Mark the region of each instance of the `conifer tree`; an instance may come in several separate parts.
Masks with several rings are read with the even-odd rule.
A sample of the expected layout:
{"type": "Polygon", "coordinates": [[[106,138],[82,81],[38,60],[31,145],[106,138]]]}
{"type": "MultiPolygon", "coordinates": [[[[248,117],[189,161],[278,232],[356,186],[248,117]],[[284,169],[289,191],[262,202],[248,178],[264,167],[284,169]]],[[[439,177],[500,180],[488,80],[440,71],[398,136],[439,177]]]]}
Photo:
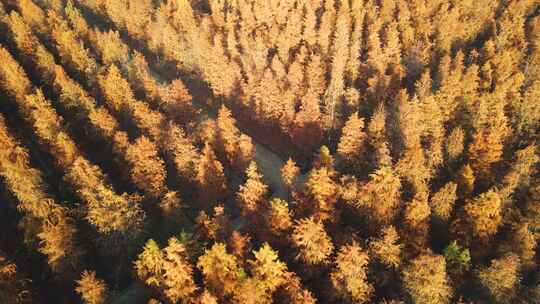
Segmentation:
{"type": "Polygon", "coordinates": [[[446,152],[448,160],[452,161],[456,160],[460,156],[461,156],[464,150],[464,132],[462,128],[456,126],[451,132],[448,137],[446,141],[446,152]]]}
{"type": "Polygon", "coordinates": [[[319,145],[322,139],[322,132],[321,115],[318,97],[312,92],[308,91],[301,101],[300,111],[295,116],[291,132],[291,136],[298,147],[299,148],[305,151],[309,151],[319,145]]]}
{"type": "Polygon", "coordinates": [[[406,232],[404,235],[406,241],[410,248],[416,251],[420,251],[427,246],[429,227],[429,218],[431,214],[431,210],[425,194],[416,194],[412,201],[407,203],[404,212],[404,224],[406,232]]]}
{"type": "Polygon", "coordinates": [[[238,149],[239,131],[236,126],[236,122],[232,115],[231,111],[224,105],[222,105],[218,113],[217,122],[217,138],[216,149],[219,154],[224,156],[228,160],[229,164],[234,163],[238,149]]]}
{"type": "Polygon", "coordinates": [[[388,146],[388,142],[386,138],[386,128],[385,124],[386,116],[384,105],[381,103],[376,109],[368,125],[367,131],[368,137],[368,141],[373,153],[371,158],[372,166],[376,167],[389,166],[392,164],[392,159],[390,155],[390,151],[388,146]]]}
{"type": "Polygon", "coordinates": [[[268,190],[268,186],[263,182],[262,177],[258,171],[256,163],[252,161],[246,171],[246,175],[247,179],[245,183],[241,185],[237,194],[237,199],[244,215],[255,215],[261,212],[262,207],[261,206],[263,203],[268,190]]]}
{"type": "Polygon", "coordinates": [[[370,242],[369,247],[370,253],[385,266],[390,267],[396,268],[400,266],[402,262],[402,245],[399,241],[399,236],[397,230],[392,226],[388,226],[382,230],[380,237],[370,242]]]}
{"type": "Polygon", "coordinates": [[[192,97],[182,81],[180,79],[176,79],[169,84],[169,85],[159,92],[162,104],[161,106],[163,107],[168,115],[172,117],[183,125],[188,126],[195,120],[196,112],[192,106],[192,97]]]}
{"type": "Polygon", "coordinates": [[[353,244],[341,247],[337,254],[335,262],[335,270],[330,274],[333,287],[335,288],[340,298],[353,303],[364,303],[368,301],[374,290],[373,286],[367,281],[367,267],[369,260],[368,254],[356,243],[351,243],[353,244]]]}
{"type": "Polygon", "coordinates": [[[266,242],[258,251],[253,251],[255,259],[247,261],[251,270],[251,274],[253,278],[262,289],[267,293],[272,293],[279,287],[287,282],[285,273],[287,269],[286,264],[280,261],[277,252],[272,249],[266,242]]]}
{"type": "Polygon", "coordinates": [[[452,290],[449,284],[446,272],[446,263],[443,256],[427,253],[420,255],[412,260],[410,264],[406,266],[403,272],[403,279],[405,291],[409,294],[413,302],[420,303],[434,304],[449,303],[452,295],[452,290]]]}
{"type": "Polygon", "coordinates": [[[447,222],[450,218],[452,214],[457,197],[456,190],[457,192],[457,184],[453,182],[449,182],[431,197],[430,204],[432,210],[434,215],[442,221],[447,222]]]}
{"type": "Polygon", "coordinates": [[[189,181],[194,181],[197,173],[196,169],[200,155],[190,138],[185,134],[184,130],[174,123],[169,123],[165,128],[164,134],[161,140],[160,146],[164,147],[165,157],[174,163],[177,171],[183,177],[189,181]]]}
{"type": "Polygon", "coordinates": [[[358,168],[364,160],[366,156],[366,151],[365,142],[367,139],[367,135],[363,132],[364,124],[363,118],[359,118],[358,114],[356,112],[350,116],[343,129],[340,141],[337,148],[338,155],[344,159],[349,167],[355,166],[358,168]]]}
{"type": "Polygon", "coordinates": [[[163,160],[159,157],[156,145],[144,136],[142,136],[136,140],[136,142],[128,147],[126,153],[126,159],[131,164],[132,168],[130,173],[133,181],[142,189],[156,197],[160,195],[164,190],[165,186],[166,172],[165,166],[163,160]]]}
{"type": "Polygon", "coordinates": [[[204,255],[198,258],[197,266],[201,271],[203,275],[205,284],[220,297],[233,294],[237,289],[243,271],[239,265],[235,256],[227,253],[225,245],[220,243],[215,243],[210,249],[206,249],[204,255]]]}
{"type": "Polygon", "coordinates": [[[287,202],[282,200],[278,198],[275,198],[270,201],[267,213],[265,215],[267,224],[271,232],[277,235],[281,234],[282,232],[287,231],[291,228],[293,224],[292,217],[292,213],[287,202]]]}
{"type": "Polygon", "coordinates": [[[297,258],[308,264],[319,264],[328,262],[328,258],[333,251],[334,247],[330,238],[326,232],[322,223],[323,222],[317,221],[313,217],[302,219],[296,222],[292,236],[293,243],[298,248],[299,252],[297,258]]]}
{"type": "Polygon", "coordinates": [[[387,167],[383,167],[370,175],[370,180],[360,188],[357,202],[355,202],[355,206],[359,208],[366,208],[373,214],[372,219],[377,222],[384,224],[391,223],[399,212],[399,207],[401,192],[400,193],[401,185],[400,179],[396,176],[391,168],[387,167]]]}
{"type": "Polygon", "coordinates": [[[96,277],[96,273],[93,271],[84,271],[81,275],[81,279],[77,281],[77,285],[76,292],[80,295],[83,300],[85,304],[102,304],[106,302],[107,298],[107,287],[104,281],[96,277]]]}
{"type": "Polygon", "coordinates": [[[196,179],[198,186],[199,196],[199,200],[203,203],[205,207],[211,207],[222,197],[223,197],[226,190],[226,183],[222,165],[216,157],[210,145],[206,143],[201,156],[196,165],[196,179]]]}
{"type": "Polygon", "coordinates": [[[281,171],[281,177],[284,184],[288,187],[289,191],[291,191],[294,187],[297,178],[300,172],[300,168],[296,166],[296,163],[291,159],[293,158],[289,158],[286,163],[282,166],[281,171]]]}
{"type": "Polygon", "coordinates": [[[339,197],[339,187],[333,179],[334,175],[327,167],[322,167],[319,169],[313,169],[310,173],[308,180],[305,185],[306,189],[305,191],[311,200],[306,208],[318,220],[325,220],[329,219],[334,221],[337,220],[334,215],[335,207],[334,205],[339,197]]]}
{"type": "Polygon", "coordinates": [[[491,190],[481,194],[472,200],[464,207],[468,221],[471,226],[474,235],[478,237],[481,240],[489,239],[496,233],[502,220],[502,202],[500,196],[495,191],[491,190]]]}
{"type": "Polygon", "coordinates": [[[478,275],[479,281],[487,290],[491,296],[492,301],[495,303],[512,303],[516,295],[516,290],[520,280],[519,275],[520,260],[515,254],[510,254],[501,258],[492,260],[489,266],[478,271],[478,275]]]}

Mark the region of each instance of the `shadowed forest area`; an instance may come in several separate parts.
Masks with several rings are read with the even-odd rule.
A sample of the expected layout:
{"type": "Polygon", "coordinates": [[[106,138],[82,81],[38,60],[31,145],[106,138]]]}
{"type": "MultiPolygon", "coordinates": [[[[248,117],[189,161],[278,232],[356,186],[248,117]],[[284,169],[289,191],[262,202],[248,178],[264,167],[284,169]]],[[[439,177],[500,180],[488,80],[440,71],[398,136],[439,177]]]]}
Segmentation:
{"type": "Polygon", "coordinates": [[[0,0],[0,230],[0,304],[219,304],[311,304],[315,303],[440,304],[540,304],[540,162],[540,1],[531,0],[0,0]]]}

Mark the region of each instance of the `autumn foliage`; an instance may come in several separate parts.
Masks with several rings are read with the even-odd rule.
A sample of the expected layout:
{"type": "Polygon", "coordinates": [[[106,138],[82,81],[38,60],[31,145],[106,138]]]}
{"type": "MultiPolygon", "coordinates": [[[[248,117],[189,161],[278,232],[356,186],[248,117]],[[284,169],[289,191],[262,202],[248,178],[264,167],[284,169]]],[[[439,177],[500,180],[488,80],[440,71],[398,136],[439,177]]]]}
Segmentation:
{"type": "Polygon", "coordinates": [[[180,303],[184,304],[357,303],[536,303],[540,297],[539,241],[540,221],[540,3],[535,0],[375,0],[84,0],[0,0],[0,227],[5,233],[0,236],[0,303],[180,303]]]}

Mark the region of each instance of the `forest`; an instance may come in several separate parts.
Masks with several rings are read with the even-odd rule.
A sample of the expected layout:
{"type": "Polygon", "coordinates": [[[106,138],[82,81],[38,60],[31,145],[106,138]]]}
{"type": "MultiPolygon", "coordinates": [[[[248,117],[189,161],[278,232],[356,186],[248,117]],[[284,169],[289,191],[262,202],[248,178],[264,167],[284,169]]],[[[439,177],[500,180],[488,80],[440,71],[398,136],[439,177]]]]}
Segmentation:
{"type": "Polygon", "coordinates": [[[363,304],[540,304],[540,69],[540,0],[0,0],[0,230],[0,304],[363,304]]]}

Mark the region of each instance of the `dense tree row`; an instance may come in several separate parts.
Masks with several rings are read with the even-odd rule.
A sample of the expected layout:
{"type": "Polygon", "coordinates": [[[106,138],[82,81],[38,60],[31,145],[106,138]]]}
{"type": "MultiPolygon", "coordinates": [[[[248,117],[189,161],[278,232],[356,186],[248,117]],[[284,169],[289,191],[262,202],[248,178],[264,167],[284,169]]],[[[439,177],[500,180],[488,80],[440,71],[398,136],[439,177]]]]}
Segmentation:
{"type": "Polygon", "coordinates": [[[144,214],[138,205],[136,198],[126,194],[118,195],[107,182],[104,175],[100,169],[89,162],[66,131],[62,120],[51,105],[50,101],[46,100],[41,90],[33,88],[24,71],[3,46],[0,50],[0,58],[5,63],[0,70],[0,86],[17,104],[24,120],[33,127],[33,130],[42,146],[54,155],[58,166],[64,170],[66,180],[74,189],[86,204],[86,217],[91,224],[95,226],[97,231],[106,235],[115,235],[133,239],[139,234],[143,224],[144,214]]]}

